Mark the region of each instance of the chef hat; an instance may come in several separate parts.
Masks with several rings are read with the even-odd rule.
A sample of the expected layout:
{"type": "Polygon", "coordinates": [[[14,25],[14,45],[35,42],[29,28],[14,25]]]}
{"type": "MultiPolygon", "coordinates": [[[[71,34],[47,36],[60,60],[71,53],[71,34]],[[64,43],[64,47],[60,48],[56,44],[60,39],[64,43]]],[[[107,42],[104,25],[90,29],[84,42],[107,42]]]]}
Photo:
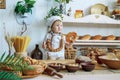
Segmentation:
{"type": "Polygon", "coordinates": [[[53,16],[49,18],[48,17],[47,23],[50,28],[56,20],[58,20],[62,21],[61,17],[59,16],[53,16]]]}

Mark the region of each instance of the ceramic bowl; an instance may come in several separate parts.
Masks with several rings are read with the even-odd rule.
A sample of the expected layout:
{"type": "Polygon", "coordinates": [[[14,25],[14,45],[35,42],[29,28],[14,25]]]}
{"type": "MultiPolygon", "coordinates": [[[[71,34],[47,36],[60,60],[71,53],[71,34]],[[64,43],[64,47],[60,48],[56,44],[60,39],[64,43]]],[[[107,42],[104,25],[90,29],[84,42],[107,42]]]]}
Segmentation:
{"type": "Polygon", "coordinates": [[[109,58],[106,56],[100,56],[99,58],[102,63],[106,65],[107,65],[108,68],[115,69],[120,69],[120,60],[116,58],[117,59],[112,58],[114,59],[109,58]]]}
{"type": "Polygon", "coordinates": [[[77,64],[66,64],[65,66],[67,71],[70,72],[75,72],[79,69],[79,65],[77,64]]]}
{"type": "Polygon", "coordinates": [[[81,63],[82,70],[86,71],[90,71],[94,70],[95,66],[95,64],[93,63],[88,63],[85,62],[81,63]]]}
{"type": "Polygon", "coordinates": [[[61,63],[49,63],[48,66],[53,68],[54,69],[58,72],[63,68],[63,64],[61,63]]]}

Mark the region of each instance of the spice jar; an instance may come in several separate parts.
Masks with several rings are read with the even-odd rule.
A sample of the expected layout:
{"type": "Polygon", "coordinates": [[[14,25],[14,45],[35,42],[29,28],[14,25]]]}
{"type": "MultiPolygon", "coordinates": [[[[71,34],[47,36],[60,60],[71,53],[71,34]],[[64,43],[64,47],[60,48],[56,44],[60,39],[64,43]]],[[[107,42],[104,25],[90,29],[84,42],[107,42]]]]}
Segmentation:
{"type": "Polygon", "coordinates": [[[31,56],[33,59],[39,59],[37,60],[42,59],[43,55],[42,51],[39,49],[39,45],[37,43],[35,46],[35,49],[32,51],[31,56]]]}
{"type": "Polygon", "coordinates": [[[81,18],[83,15],[83,10],[76,10],[74,16],[76,18],[81,18]]]}

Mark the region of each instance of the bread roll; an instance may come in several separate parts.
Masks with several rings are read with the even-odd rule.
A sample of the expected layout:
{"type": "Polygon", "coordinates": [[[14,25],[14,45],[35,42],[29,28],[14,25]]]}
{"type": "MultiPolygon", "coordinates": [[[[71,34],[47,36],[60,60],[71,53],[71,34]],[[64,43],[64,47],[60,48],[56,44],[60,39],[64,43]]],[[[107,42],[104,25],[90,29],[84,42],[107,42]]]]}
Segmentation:
{"type": "Polygon", "coordinates": [[[115,53],[116,57],[120,60],[120,51],[116,51],[115,53]]]}
{"type": "Polygon", "coordinates": [[[114,35],[111,35],[107,36],[105,40],[115,40],[116,37],[114,35]]]}
{"type": "Polygon", "coordinates": [[[120,0],[118,0],[117,3],[120,4],[120,0]]]}
{"type": "Polygon", "coordinates": [[[34,68],[30,70],[24,70],[23,73],[25,75],[35,75],[40,74],[44,72],[44,68],[40,65],[30,65],[34,68]]]}
{"type": "Polygon", "coordinates": [[[101,40],[102,38],[102,36],[100,35],[94,35],[96,36],[92,37],[92,40],[101,40]]]}
{"type": "Polygon", "coordinates": [[[79,39],[83,40],[90,40],[91,36],[88,34],[85,35],[79,39]]]}
{"type": "Polygon", "coordinates": [[[116,40],[120,40],[120,36],[119,38],[118,36],[116,40]]]}

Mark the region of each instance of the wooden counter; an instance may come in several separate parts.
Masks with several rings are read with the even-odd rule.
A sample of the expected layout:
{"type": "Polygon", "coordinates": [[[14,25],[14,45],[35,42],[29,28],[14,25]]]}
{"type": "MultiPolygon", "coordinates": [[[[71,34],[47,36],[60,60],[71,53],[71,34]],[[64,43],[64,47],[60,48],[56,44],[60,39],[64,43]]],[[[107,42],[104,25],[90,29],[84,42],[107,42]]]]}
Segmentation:
{"type": "MultiPolygon", "coordinates": [[[[80,69],[76,72],[74,73],[70,73],[65,69],[61,70],[59,73],[63,75],[63,79],[62,77],[61,79],[55,76],[53,77],[54,76],[50,76],[43,74],[39,74],[41,75],[34,76],[30,78],[30,76],[28,77],[24,77],[24,79],[22,80],[120,80],[120,70],[115,70],[109,69],[106,67],[102,65],[96,64],[96,66],[94,70],[90,72],[87,72],[80,69]]],[[[60,63],[58,62],[65,64],[69,63],[73,63],[76,61],[74,60],[41,60],[48,64],[49,63],[55,63],[53,62],[57,63],[55,62],[60,63]]]]}
{"type": "Polygon", "coordinates": [[[53,77],[43,74],[36,77],[27,79],[22,79],[25,80],[120,80],[120,70],[115,71],[113,70],[114,71],[110,70],[94,70],[91,72],[87,72],[80,70],[74,73],[70,73],[65,70],[58,72],[63,75],[63,79],[62,77],[61,79],[55,76],[53,77]]]}

